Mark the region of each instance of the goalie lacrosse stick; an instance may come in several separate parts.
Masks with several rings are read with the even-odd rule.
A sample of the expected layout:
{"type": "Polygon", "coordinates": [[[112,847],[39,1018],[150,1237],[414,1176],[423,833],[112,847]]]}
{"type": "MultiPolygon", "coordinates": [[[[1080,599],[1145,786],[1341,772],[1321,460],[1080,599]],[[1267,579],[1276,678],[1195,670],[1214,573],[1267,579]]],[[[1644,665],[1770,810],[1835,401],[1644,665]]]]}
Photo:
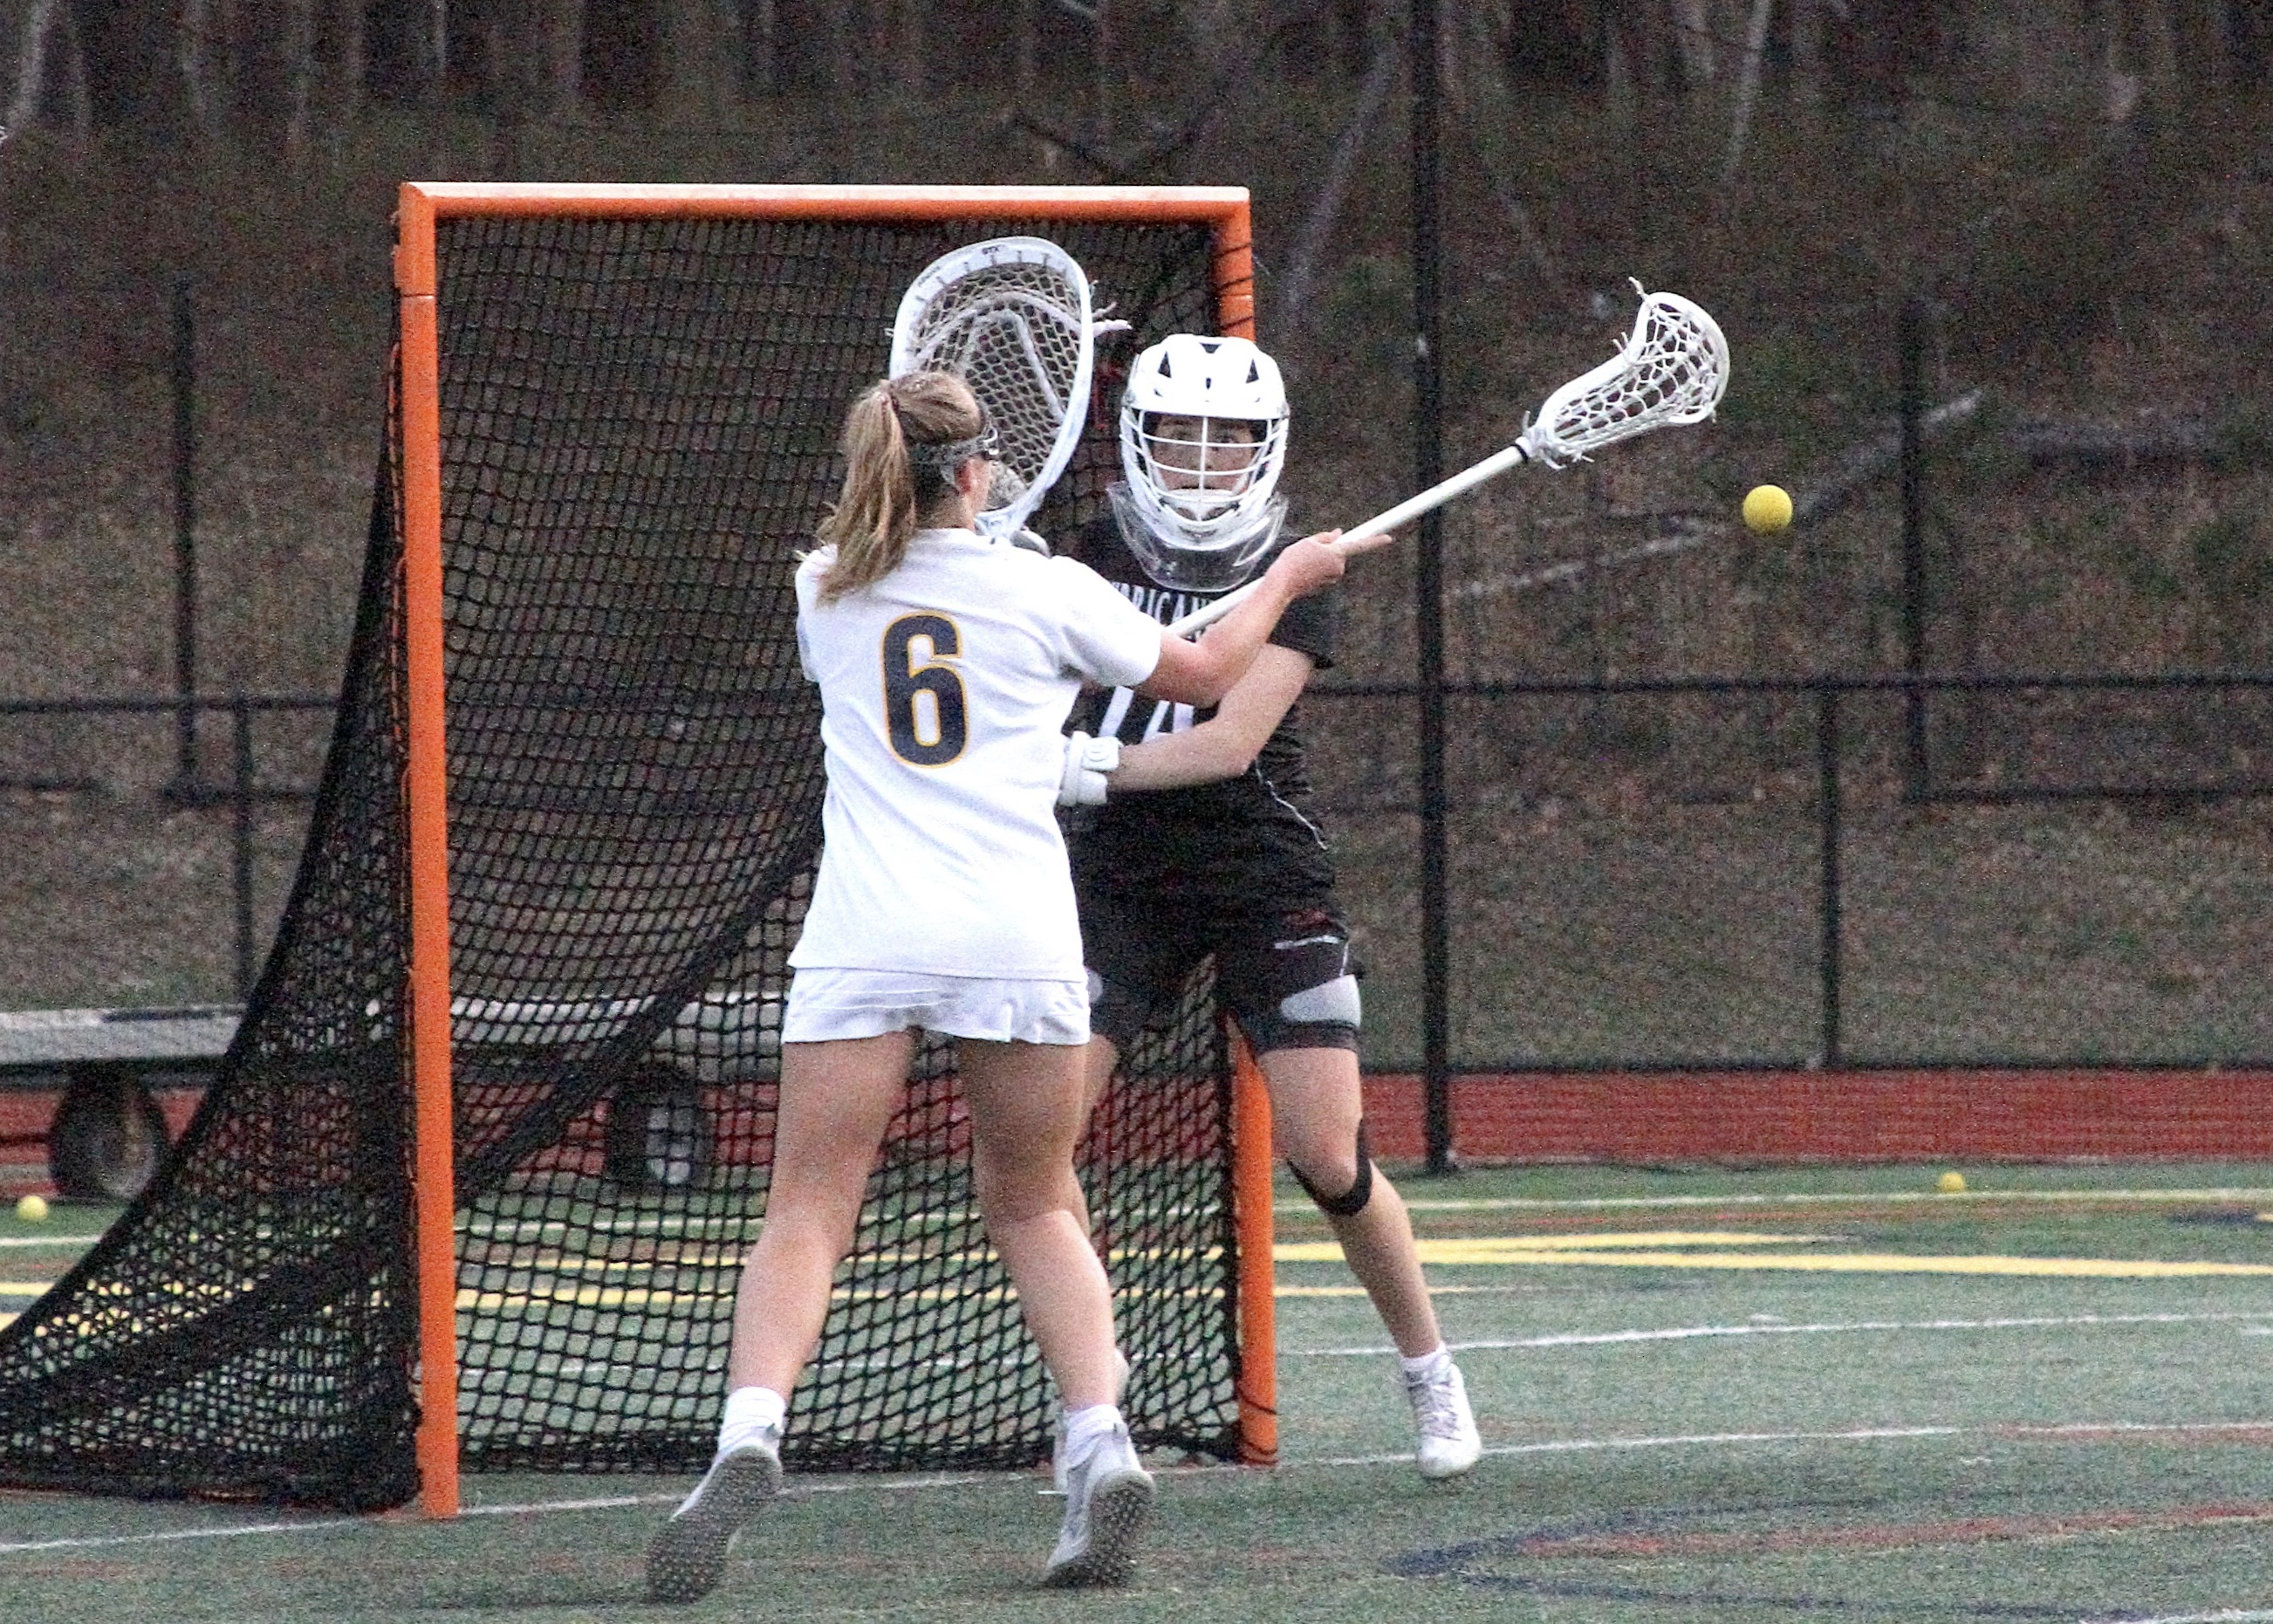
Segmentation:
{"type": "Polygon", "coordinates": [[[1095,331],[1088,279],[1073,258],[1054,243],[1031,237],[991,239],[953,251],[925,268],[905,291],[895,320],[889,373],[895,378],[914,370],[938,370],[959,377],[970,387],[996,430],[1000,447],[992,486],[976,523],[981,532],[997,540],[1015,538],[1067,464],[1084,431],[1089,407],[1095,331]]]}
{"type": "MultiPolygon", "coordinates": [[[[1677,295],[1646,292],[1634,283],[1643,300],[1632,332],[1617,357],[1554,391],[1516,442],[1356,527],[1345,530],[1335,545],[1343,552],[1387,533],[1522,462],[1536,462],[1557,469],[1598,448],[1661,427],[1694,423],[1711,417],[1727,386],[1730,365],[1727,342],[1717,324],[1702,308],[1677,295]]],[[[1258,584],[1251,582],[1172,623],[1168,630],[1188,636],[1227,613],[1258,584]]]]}

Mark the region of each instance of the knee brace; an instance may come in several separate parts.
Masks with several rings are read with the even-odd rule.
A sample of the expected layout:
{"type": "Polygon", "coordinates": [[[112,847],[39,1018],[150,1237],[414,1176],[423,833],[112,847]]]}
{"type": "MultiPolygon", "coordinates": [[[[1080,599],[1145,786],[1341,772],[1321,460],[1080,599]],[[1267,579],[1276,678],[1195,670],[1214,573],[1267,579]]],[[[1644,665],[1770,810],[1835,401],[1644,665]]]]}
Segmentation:
{"type": "Polygon", "coordinates": [[[1356,1176],[1349,1189],[1339,1197],[1330,1197],[1321,1192],[1290,1160],[1288,1169],[1320,1210],[1331,1217],[1348,1218],[1360,1214],[1369,1203],[1374,1179],[1374,1172],[1364,1122],[1361,1119],[1355,1133],[1356,1176]]]}

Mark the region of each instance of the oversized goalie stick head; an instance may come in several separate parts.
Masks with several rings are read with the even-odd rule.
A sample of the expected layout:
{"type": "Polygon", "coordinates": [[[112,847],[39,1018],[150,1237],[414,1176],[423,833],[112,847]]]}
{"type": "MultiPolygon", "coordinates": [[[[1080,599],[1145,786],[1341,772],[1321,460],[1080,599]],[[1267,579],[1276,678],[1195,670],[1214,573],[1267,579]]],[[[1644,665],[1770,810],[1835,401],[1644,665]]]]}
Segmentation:
{"type": "Polygon", "coordinates": [[[1016,537],[1064,469],[1080,439],[1089,403],[1094,346],[1089,282],[1078,264],[1056,244],[1035,237],[1005,237],[971,244],[940,258],[920,273],[904,295],[895,321],[889,372],[893,378],[920,369],[955,374],[970,387],[994,425],[1000,442],[993,484],[977,522],[981,533],[1000,540],[1016,537]]]}
{"type": "Polygon", "coordinates": [[[1730,370],[1729,345],[1717,323],[1700,306],[1676,294],[1646,292],[1638,281],[1632,284],[1643,300],[1632,332],[1617,356],[1550,394],[1519,441],[1528,456],[1557,467],[1594,449],[1655,428],[1695,423],[1712,416],[1727,387],[1730,370]]]}

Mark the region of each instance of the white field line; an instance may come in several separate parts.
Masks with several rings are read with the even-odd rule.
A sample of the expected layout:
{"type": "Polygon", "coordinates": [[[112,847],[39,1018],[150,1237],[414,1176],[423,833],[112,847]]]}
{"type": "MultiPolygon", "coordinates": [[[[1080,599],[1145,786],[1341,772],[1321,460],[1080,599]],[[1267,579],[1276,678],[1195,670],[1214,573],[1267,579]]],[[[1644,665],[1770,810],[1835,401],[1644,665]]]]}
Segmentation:
{"type": "MultiPolygon", "coordinates": [[[[1804,1443],[1870,1442],[1969,1438],[2097,1438],[2159,1433],[2187,1435],[2273,1432],[2273,1421],[2166,1424],[2134,1422],[2048,1424],[2027,1425],[1938,1425],[1562,1440],[1485,1447],[1485,1455],[1505,1456],[1804,1443]]],[[[0,1556],[261,1535],[286,1536],[378,1526],[412,1519],[399,1514],[393,1517],[331,1518],[141,1534],[96,1536],[0,1544],[0,1556]]],[[[541,1515],[678,1504],[685,1492],[464,1507],[461,1516],[541,1515]]],[[[919,1492],[987,1483],[1015,1483],[1032,1477],[1031,1473],[971,1474],[866,1481],[850,1479],[793,1485],[791,1494],[919,1492]]],[[[1282,1461],[1277,1471],[1375,1466],[1410,1467],[1410,1451],[1386,1454],[1282,1461]]],[[[1219,1463],[1208,1466],[1163,1466],[1159,1471],[1172,1477],[1252,1473],[1254,1467],[1219,1463]]],[[[2273,1613],[2190,1615],[2136,1624],[2205,1624],[2229,1619],[2273,1619],[2273,1613]]]]}
{"type": "Polygon", "coordinates": [[[2135,1619],[2127,1616],[2120,1620],[2097,1620],[2088,1619],[2079,1620],[2077,1624],[2260,1624],[2273,1620],[2273,1610],[2224,1610],[2215,1612],[2160,1616],[2149,1619],[2135,1619]]]}
{"type": "MultiPolygon", "coordinates": [[[[1955,1331],[2234,1322],[2273,1320],[2273,1311],[2025,1317],[1963,1320],[1800,1323],[1767,1322],[1587,1334],[1553,1334],[1525,1338],[1482,1340],[1447,1343],[1451,1351],[1499,1350],[1618,1344],[1764,1335],[1955,1331]]],[[[1388,1356],[1397,1351],[1392,1346],[1378,1346],[1279,1350],[1281,1357],[1352,1357],[1388,1356]]]]}
{"type": "MultiPolygon", "coordinates": [[[[1616,1198],[1547,1198],[1407,1199],[1408,1209],[1430,1212],[1557,1211],[1738,1207],[1864,1206],[1911,1204],[1940,1206],[2007,1202],[2154,1204],[2214,1201],[2235,1203],[2273,1202],[2273,1188],[2224,1188],[2117,1190],[1970,1190],[1963,1192],[1910,1191],[1773,1194],[1679,1195],[1616,1198]]],[[[1275,1203],[1274,1214],[1302,1214],[1316,1210],[1307,1200],[1275,1203]]]]}
{"type": "MultiPolygon", "coordinates": [[[[2221,1433],[2257,1434],[2273,1426],[2266,1422],[2164,1423],[2115,1422],[1862,1428],[1824,1432],[1738,1432],[1617,1439],[1574,1439],[1484,1447],[1485,1456],[1503,1456],[1786,1443],[1905,1440],[1948,1438],[1989,1438],[2007,1440],[2019,1437],[2051,1440],[2166,1433],[2192,1436],[2221,1433]]],[[[1411,1452],[1282,1462],[1279,1470],[1380,1465],[1410,1466],[1411,1452]]],[[[1251,1470],[1244,1466],[1225,1465],[1181,1469],[1184,1471],[1212,1473],[1251,1470]]]]}
{"type": "Polygon", "coordinates": [[[0,1555],[33,1553],[63,1550],[75,1550],[266,1534],[299,1534],[364,1526],[369,1519],[334,1518],[300,1522],[233,1525],[217,1528],[124,1535],[71,1538],[0,1544],[0,1555]]]}
{"type": "MultiPolygon", "coordinates": [[[[0,1544],[0,1555],[36,1553],[61,1550],[80,1550],[259,1535],[291,1535],[381,1526],[386,1522],[416,1520],[416,1513],[388,1515],[229,1525],[218,1528],[134,1534],[71,1538],[0,1544]]],[[[668,1492],[461,1507],[461,1517],[551,1515],[679,1504],[686,1493],[681,1490],[668,1492]]],[[[787,1492],[791,1497],[859,1492],[903,1492],[970,1485],[985,1480],[979,1474],[928,1476],[866,1481],[853,1480],[794,1484],[787,1492]]]]}

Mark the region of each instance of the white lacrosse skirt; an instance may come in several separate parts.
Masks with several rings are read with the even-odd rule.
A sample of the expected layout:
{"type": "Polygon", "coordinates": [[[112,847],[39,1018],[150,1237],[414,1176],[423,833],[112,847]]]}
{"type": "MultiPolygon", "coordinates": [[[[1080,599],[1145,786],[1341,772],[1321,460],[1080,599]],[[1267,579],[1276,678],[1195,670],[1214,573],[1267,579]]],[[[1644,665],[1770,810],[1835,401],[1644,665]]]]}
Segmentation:
{"type": "Polygon", "coordinates": [[[964,977],[919,972],[806,967],[795,972],[784,1018],[783,1042],[814,1042],[872,1037],[913,1027],[964,1038],[1055,1045],[1083,1045],[1089,1038],[1089,1001],[1085,981],[964,977]]]}

